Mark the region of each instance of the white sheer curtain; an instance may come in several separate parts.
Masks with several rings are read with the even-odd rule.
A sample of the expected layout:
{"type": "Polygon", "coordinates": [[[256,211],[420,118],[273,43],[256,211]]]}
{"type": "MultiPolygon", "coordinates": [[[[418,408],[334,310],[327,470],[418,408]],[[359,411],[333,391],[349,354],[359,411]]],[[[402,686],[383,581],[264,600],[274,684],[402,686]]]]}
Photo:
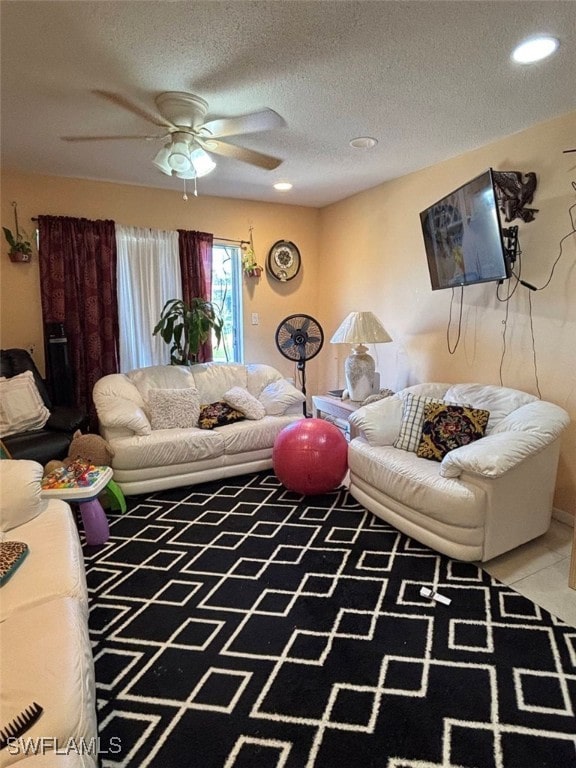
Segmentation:
{"type": "Polygon", "coordinates": [[[158,336],[153,336],[152,332],[159,319],[163,306],[169,299],[182,299],[181,275],[178,246],[178,233],[116,225],[118,301],[119,310],[120,350],[120,371],[126,372],[135,368],[170,363],[169,346],[158,336]]]}

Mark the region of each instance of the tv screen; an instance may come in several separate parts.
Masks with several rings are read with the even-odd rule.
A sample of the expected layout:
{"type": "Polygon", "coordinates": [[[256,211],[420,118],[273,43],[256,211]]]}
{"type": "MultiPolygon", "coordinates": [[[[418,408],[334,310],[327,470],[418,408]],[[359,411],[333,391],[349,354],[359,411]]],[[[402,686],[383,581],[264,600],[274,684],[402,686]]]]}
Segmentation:
{"type": "Polygon", "coordinates": [[[474,179],[465,184],[420,213],[421,222],[432,288],[434,290],[505,279],[511,275],[503,240],[491,168],[474,179]]]}

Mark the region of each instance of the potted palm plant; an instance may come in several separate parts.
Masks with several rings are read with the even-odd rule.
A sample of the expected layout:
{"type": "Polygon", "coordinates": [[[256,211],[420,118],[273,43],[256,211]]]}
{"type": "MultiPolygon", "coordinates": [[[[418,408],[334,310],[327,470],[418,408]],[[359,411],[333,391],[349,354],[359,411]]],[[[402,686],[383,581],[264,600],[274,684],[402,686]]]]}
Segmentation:
{"type": "Polygon", "coordinates": [[[189,304],[179,299],[174,299],[167,301],[163,308],[160,318],[153,331],[153,335],[159,334],[166,344],[170,344],[171,365],[189,365],[198,361],[198,355],[201,345],[207,341],[214,331],[217,347],[220,343],[222,337],[224,322],[218,309],[212,302],[195,296],[189,304]]]}

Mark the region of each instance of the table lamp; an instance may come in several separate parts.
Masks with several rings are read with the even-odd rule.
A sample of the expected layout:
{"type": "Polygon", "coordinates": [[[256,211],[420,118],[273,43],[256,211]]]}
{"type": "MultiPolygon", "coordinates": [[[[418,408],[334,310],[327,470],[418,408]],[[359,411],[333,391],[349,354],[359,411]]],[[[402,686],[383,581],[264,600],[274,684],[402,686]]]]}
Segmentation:
{"type": "Polygon", "coordinates": [[[345,359],[345,372],[346,386],[350,399],[354,401],[362,401],[373,392],[375,368],[375,361],[368,353],[367,343],[384,343],[393,341],[373,312],[351,312],[345,319],[331,338],[331,343],[345,343],[354,345],[350,355],[345,359]]]}

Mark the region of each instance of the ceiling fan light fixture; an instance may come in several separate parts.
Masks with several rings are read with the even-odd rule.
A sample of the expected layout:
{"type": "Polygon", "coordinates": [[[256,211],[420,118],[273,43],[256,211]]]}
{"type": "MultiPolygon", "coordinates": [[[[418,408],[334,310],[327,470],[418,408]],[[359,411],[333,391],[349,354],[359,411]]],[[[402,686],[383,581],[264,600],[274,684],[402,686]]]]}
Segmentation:
{"type": "Polygon", "coordinates": [[[171,148],[171,144],[167,144],[159,150],[159,151],[152,162],[160,171],[167,175],[172,176],[172,169],[168,163],[168,159],[170,156],[171,148]]]}
{"type": "Polygon", "coordinates": [[[186,142],[180,141],[175,141],[172,145],[170,155],[168,159],[168,164],[172,170],[180,173],[189,171],[191,167],[190,151],[189,146],[186,142]]]}
{"type": "Polygon", "coordinates": [[[191,151],[190,160],[195,172],[195,176],[200,177],[207,175],[216,167],[216,164],[205,150],[199,147],[191,151]]]}
{"type": "Polygon", "coordinates": [[[370,149],[374,147],[378,144],[378,140],[372,137],[364,136],[352,139],[349,143],[352,148],[359,149],[370,149]]]}
{"type": "Polygon", "coordinates": [[[512,59],[516,62],[522,64],[528,64],[542,60],[550,56],[555,53],[559,46],[559,42],[557,38],[547,35],[538,35],[529,38],[521,42],[512,52],[512,59]]]}

